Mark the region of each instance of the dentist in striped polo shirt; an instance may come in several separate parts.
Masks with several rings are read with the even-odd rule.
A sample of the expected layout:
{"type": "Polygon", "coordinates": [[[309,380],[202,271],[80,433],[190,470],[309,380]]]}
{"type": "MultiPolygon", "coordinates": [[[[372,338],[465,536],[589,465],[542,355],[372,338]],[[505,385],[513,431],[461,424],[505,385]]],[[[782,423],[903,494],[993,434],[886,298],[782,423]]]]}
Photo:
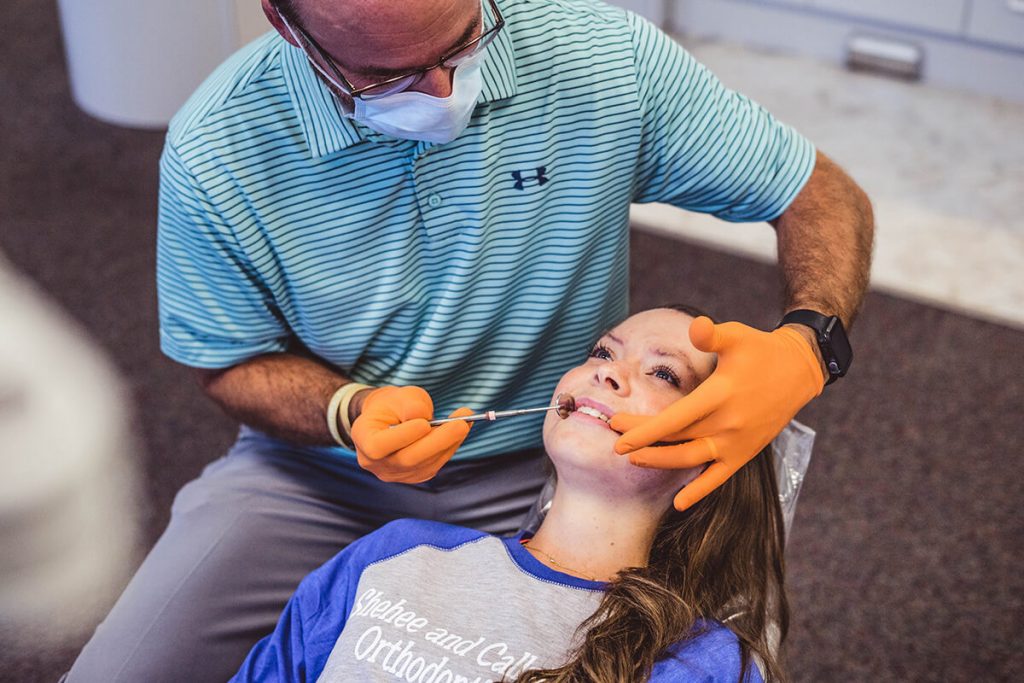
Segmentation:
{"type": "MultiPolygon", "coordinates": [[[[719,356],[716,373],[697,390],[657,416],[616,415],[611,425],[623,434],[616,448],[639,466],[708,468],[675,499],[682,510],[728,478],[850,362],[837,340],[858,310],[866,285],[872,238],[871,206],[859,187],[805,139],[744,96],[729,90],[672,39],[630,12],[586,0],[261,0],[275,30],[246,47],[215,71],[171,122],[161,163],[158,274],[162,350],[196,372],[208,396],[244,425],[234,446],[176,496],[170,524],[69,674],[69,681],[212,681],[230,678],[254,643],[273,629],[278,614],[302,577],[358,537],[397,517],[429,518],[498,533],[515,531],[543,485],[540,417],[500,421],[470,430],[467,423],[426,424],[465,405],[475,410],[543,406],[561,374],[587,352],[584,345],[627,314],[629,207],[632,202],[664,202],[731,221],[770,221],[777,232],[787,310],[815,311],[768,333],[737,323],[694,325],[694,344],[719,356]]],[[[416,576],[409,581],[445,581],[444,576],[416,576]]]]}

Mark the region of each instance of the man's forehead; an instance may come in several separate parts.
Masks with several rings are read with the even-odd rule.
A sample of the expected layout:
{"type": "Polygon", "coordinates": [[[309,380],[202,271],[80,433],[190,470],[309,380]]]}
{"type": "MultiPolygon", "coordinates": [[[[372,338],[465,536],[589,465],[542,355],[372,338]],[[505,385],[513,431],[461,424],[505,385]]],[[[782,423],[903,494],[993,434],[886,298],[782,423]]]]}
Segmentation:
{"type": "Polygon", "coordinates": [[[456,17],[468,17],[479,4],[479,0],[292,0],[299,14],[322,31],[371,35],[407,34],[411,31],[420,30],[435,31],[456,17]]]}
{"type": "Polygon", "coordinates": [[[306,29],[342,66],[365,73],[403,71],[428,65],[473,33],[478,21],[481,5],[479,0],[301,0],[300,14],[306,29]]]}

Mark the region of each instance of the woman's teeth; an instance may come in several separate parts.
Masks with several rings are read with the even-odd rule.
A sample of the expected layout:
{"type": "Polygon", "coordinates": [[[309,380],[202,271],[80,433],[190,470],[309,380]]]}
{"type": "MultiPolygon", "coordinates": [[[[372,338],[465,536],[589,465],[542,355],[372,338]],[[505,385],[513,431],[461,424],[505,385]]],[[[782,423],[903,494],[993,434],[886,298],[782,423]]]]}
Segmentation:
{"type": "Polygon", "coordinates": [[[610,418],[606,415],[595,409],[588,406],[581,406],[577,408],[577,412],[581,413],[600,419],[605,422],[609,422],[610,418]]]}

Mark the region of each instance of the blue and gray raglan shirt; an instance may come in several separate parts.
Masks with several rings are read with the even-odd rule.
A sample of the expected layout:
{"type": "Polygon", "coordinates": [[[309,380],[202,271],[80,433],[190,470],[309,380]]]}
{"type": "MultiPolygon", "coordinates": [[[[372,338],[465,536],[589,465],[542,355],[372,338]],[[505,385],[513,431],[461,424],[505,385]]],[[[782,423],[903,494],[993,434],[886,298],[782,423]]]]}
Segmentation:
{"type": "MultiPolygon", "coordinates": [[[[305,579],[285,608],[273,633],[257,643],[232,681],[318,681],[322,683],[363,683],[404,681],[408,683],[482,683],[513,680],[521,671],[562,664],[574,642],[576,628],[598,608],[604,585],[557,572],[537,561],[515,538],[501,538],[462,527],[417,520],[399,520],[355,542],[305,579]]],[[[671,654],[654,665],[651,682],[737,682],[740,670],[740,652],[737,637],[723,625],[708,623],[706,632],[671,649],[671,654]]],[[[745,681],[759,683],[763,680],[752,666],[745,681]]]]}

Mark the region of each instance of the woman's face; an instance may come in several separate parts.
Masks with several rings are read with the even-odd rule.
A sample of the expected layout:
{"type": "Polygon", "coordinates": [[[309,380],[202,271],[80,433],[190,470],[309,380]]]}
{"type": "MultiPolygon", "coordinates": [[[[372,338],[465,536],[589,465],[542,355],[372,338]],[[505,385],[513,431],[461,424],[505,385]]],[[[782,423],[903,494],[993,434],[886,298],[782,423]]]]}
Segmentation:
{"type": "Polygon", "coordinates": [[[630,463],[628,457],[615,454],[613,448],[619,435],[606,423],[615,412],[654,415],[691,391],[713,371],[715,356],[696,349],[689,340],[689,327],[693,317],[671,309],[652,309],[631,316],[596,342],[586,362],[564,374],[554,392],[571,394],[575,399],[577,410],[564,420],[550,412],[542,428],[545,447],[557,470],[560,482],[568,477],[606,483],[622,493],[661,487],[673,493],[699,473],[699,468],[688,470],[663,470],[639,468],[630,463]]]}

